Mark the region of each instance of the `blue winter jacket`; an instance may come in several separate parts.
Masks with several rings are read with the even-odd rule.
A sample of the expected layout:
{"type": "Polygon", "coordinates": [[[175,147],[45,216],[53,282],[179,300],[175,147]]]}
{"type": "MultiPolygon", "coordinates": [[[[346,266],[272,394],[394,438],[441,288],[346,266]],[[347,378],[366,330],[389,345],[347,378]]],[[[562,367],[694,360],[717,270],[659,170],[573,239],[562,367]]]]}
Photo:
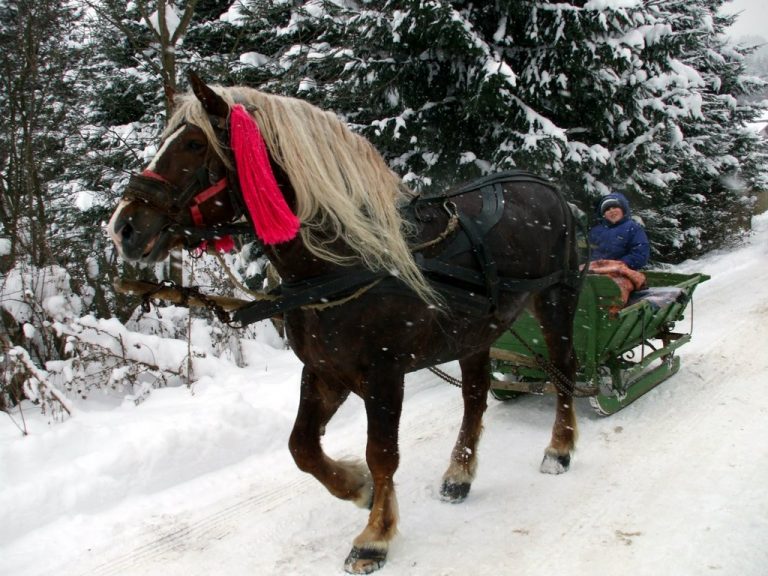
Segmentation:
{"type": "Polygon", "coordinates": [[[597,206],[598,217],[599,221],[589,232],[589,239],[591,250],[591,260],[607,259],[624,261],[630,268],[637,270],[642,268],[647,264],[650,253],[650,248],[647,236],[642,226],[631,218],[631,211],[626,197],[620,193],[612,193],[601,198],[597,206]],[[603,218],[600,206],[608,199],[616,199],[622,207],[625,217],[616,224],[611,224],[603,218]]]}

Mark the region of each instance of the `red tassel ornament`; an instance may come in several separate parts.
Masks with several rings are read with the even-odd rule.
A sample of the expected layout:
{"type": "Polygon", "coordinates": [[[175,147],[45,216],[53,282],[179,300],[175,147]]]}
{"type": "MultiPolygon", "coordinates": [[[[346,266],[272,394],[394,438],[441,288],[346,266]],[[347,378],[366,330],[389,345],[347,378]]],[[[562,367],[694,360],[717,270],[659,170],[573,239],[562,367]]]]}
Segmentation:
{"type": "Polygon", "coordinates": [[[235,105],[230,112],[231,144],[235,160],[244,202],[252,220],[258,237],[266,244],[275,244],[289,241],[296,237],[300,226],[300,221],[290,209],[282,195],[271,168],[266,145],[256,122],[241,105],[235,105]]]}

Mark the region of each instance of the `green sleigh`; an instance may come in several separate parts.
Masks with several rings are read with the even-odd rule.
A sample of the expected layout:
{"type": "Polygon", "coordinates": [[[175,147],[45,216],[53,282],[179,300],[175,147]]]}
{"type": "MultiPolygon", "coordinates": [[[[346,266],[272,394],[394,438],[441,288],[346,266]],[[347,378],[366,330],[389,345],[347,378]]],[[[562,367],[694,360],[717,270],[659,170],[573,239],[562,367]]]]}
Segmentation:
{"type": "MultiPolygon", "coordinates": [[[[574,349],[578,364],[575,396],[586,396],[599,414],[608,415],[620,410],[677,372],[680,366],[680,358],[676,354],[679,347],[690,341],[693,325],[691,309],[688,321],[682,322],[686,308],[692,305],[692,296],[697,285],[709,279],[708,275],[647,271],[648,290],[635,294],[628,305],[623,308],[619,289],[609,277],[590,274],[586,276],[574,322],[574,349]]],[[[492,367],[491,393],[499,400],[511,399],[523,393],[556,393],[558,380],[549,376],[546,369],[547,350],[538,321],[526,310],[506,333],[497,340],[491,351],[492,367]]]]}

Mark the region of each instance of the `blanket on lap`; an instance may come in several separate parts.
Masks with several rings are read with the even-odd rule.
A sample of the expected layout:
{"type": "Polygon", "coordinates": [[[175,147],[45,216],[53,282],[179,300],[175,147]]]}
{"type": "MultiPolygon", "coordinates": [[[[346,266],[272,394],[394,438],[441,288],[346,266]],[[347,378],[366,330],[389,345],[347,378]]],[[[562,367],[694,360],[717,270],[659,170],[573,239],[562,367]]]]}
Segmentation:
{"type": "MultiPolygon", "coordinates": [[[[643,273],[632,269],[623,262],[618,260],[597,260],[589,263],[589,273],[605,275],[610,277],[619,287],[623,306],[627,304],[630,295],[633,291],[642,289],[646,287],[646,278],[643,273]]],[[[611,307],[611,313],[617,313],[620,308],[616,307],[611,307]]]]}

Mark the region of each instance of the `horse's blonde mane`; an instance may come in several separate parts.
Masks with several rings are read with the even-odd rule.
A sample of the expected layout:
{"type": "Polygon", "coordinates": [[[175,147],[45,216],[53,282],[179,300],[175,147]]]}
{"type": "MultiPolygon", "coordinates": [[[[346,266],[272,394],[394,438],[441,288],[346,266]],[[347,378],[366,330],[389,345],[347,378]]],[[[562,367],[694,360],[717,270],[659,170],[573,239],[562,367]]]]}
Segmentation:
{"type": "MultiPolygon", "coordinates": [[[[439,298],[420,272],[407,245],[408,227],[399,215],[398,204],[412,194],[368,141],[350,131],[338,117],[301,100],[272,95],[244,87],[213,87],[215,91],[231,105],[238,103],[245,105],[257,122],[272,158],[287,175],[296,194],[297,216],[302,224],[300,232],[307,248],[321,259],[342,265],[348,265],[359,259],[370,270],[386,270],[397,276],[428,303],[439,303],[439,298]],[[354,252],[353,256],[339,254],[331,250],[331,244],[342,238],[354,252]]],[[[184,122],[195,124],[203,130],[223,161],[230,163],[229,156],[220,146],[205,110],[194,95],[188,94],[178,98],[176,109],[167,129],[168,134],[184,122]]]]}

